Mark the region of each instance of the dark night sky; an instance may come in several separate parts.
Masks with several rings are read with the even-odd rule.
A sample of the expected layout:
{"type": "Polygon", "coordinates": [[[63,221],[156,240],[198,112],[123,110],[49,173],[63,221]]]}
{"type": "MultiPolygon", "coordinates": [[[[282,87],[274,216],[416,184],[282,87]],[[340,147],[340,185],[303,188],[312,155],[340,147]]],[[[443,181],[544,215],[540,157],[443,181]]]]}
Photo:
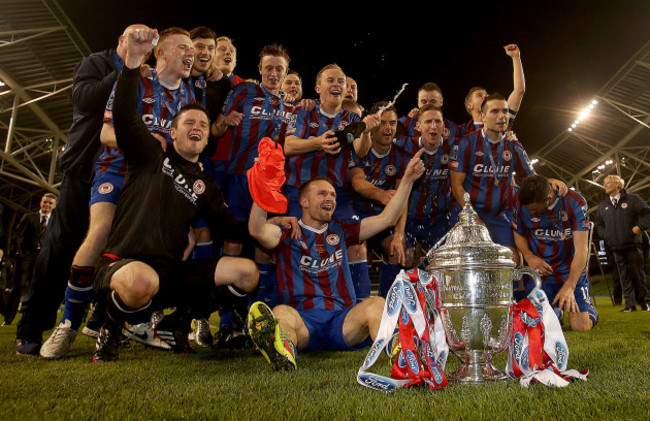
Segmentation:
{"type": "MultiPolygon", "coordinates": [[[[335,62],[359,83],[360,102],[367,107],[380,100],[390,100],[405,82],[410,85],[395,104],[402,115],[416,105],[417,88],[424,82],[434,81],[444,90],[444,115],[459,123],[469,120],[461,103],[467,91],[473,85],[485,86],[489,92],[497,91],[507,96],[512,88],[512,66],[502,47],[509,43],[518,43],[522,55],[527,89],[515,127],[516,134],[530,153],[565,130],[591,98],[637,50],[650,40],[650,1],[531,1],[489,3],[489,7],[472,7],[469,2],[428,3],[436,6],[419,6],[411,2],[408,14],[382,6],[356,10],[342,3],[302,3],[276,2],[257,5],[238,3],[238,7],[222,6],[223,2],[193,3],[218,5],[218,12],[210,12],[198,6],[175,7],[168,1],[98,1],[58,0],[61,5],[93,51],[114,46],[120,33],[128,24],[141,23],[160,29],[170,26],[180,26],[189,29],[201,25],[212,27],[218,34],[231,37],[238,49],[238,65],[235,72],[242,77],[257,78],[258,52],[264,44],[278,43],[287,47],[292,59],[290,66],[300,72],[304,81],[305,97],[316,97],[313,88],[315,74],[322,66],[335,62]],[[263,11],[280,4],[284,9],[272,15],[263,11]],[[302,11],[313,6],[311,13],[302,11]]],[[[190,2],[175,2],[186,6],[190,2]]]]}

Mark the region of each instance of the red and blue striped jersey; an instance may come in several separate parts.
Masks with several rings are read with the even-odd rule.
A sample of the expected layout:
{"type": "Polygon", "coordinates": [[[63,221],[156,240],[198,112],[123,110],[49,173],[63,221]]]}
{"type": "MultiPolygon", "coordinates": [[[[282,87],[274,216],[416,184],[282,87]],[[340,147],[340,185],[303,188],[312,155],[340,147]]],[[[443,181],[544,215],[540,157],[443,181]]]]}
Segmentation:
{"type": "MultiPolygon", "coordinates": [[[[265,137],[273,139],[282,134],[288,126],[292,125],[295,118],[294,104],[285,101],[283,92],[278,96],[274,95],[262,86],[251,82],[237,84],[226,99],[223,115],[227,115],[233,111],[243,113],[243,118],[240,125],[227,129],[231,132],[226,139],[230,141],[230,152],[225,164],[225,174],[243,174],[253,166],[255,158],[257,158],[259,141],[265,137]]],[[[220,138],[219,143],[225,140],[220,138]]]]}
{"type": "MultiPolygon", "coordinates": [[[[336,188],[347,188],[349,184],[349,168],[359,167],[359,159],[352,145],[343,146],[339,154],[328,154],[321,150],[287,157],[286,166],[287,185],[299,188],[303,184],[312,178],[318,176],[326,177],[331,180],[336,188]]],[[[298,110],[294,126],[288,130],[287,135],[293,135],[301,139],[307,139],[319,136],[331,129],[335,132],[343,129],[350,124],[361,121],[359,116],[346,110],[341,110],[335,115],[329,115],[321,111],[319,101],[311,112],[303,109],[298,110]]]]}
{"type": "Polygon", "coordinates": [[[334,220],[321,230],[316,230],[299,221],[301,230],[301,239],[292,239],[290,230],[283,228],[280,242],[274,251],[276,260],[279,288],[284,304],[289,305],[299,310],[317,309],[336,310],[351,307],[356,303],[356,296],[349,269],[347,254],[347,246],[359,244],[360,222],[348,223],[338,220],[334,220]]]}
{"type": "Polygon", "coordinates": [[[535,172],[523,147],[519,141],[505,141],[505,134],[498,142],[491,142],[487,138],[484,130],[480,130],[460,139],[456,148],[452,150],[450,167],[454,171],[467,174],[463,185],[466,192],[470,193],[472,206],[477,212],[497,217],[514,208],[514,197],[515,191],[513,187],[514,175],[522,178],[535,172]]]}
{"type": "Polygon", "coordinates": [[[584,197],[575,191],[569,190],[565,196],[559,198],[552,208],[542,214],[532,213],[518,202],[516,195],[515,206],[513,214],[513,227],[517,233],[526,238],[530,249],[535,255],[541,258],[552,267],[553,273],[543,278],[543,282],[558,284],[563,284],[570,271],[571,264],[575,254],[573,239],[573,233],[577,231],[589,231],[588,206],[584,197]]]}
{"type": "MultiPolygon", "coordinates": [[[[138,111],[146,127],[154,134],[158,134],[171,143],[169,132],[173,118],[182,106],[194,102],[193,92],[185,80],[178,89],[171,90],[161,85],[156,78],[141,77],[138,90],[138,111]]],[[[105,147],[97,163],[97,170],[101,172],[111,171],[124,176],[126,172],[126,163],[122,152],[117,148],[105,147]]],[[[115,85],[106,105],[103,122],[113,124],[113,102],[115,90],[115,85]]]]}
{"type": "MultiPolygon", "coordinates": [[[[454,144],[454,138],[443,139],[437,150],[433,153],[425,150],[421,157],[425,166],[425,173],[415,182],[409,199],[408,218],[420,220],[434,219],[441,214],[445,214],[451,210],[455,204],[451,189],[449,170],[449,160],[454,144]]],[[[403,138],[397,140],[398,145],[403,145],[411,156],[423,147],[420,138],[403,138]]]]}
{"type": "MultiPolygon", "coordinates": [[[[393,190],[397,188],[397,181],[402,178],[407,165],[410,160],[410,155],[400,146],[393,144],[385,155],[379,155],[372,147],[365,157],[359,159],[361,168],[364,172],[366,180],[375,186],[383,190],[393,190]]],[[[352,190],[353,201],[353,205],[356,211],[363,217],[377,215],[383,211],[384,205],[379,202],[364,197],[352,190]]]]}

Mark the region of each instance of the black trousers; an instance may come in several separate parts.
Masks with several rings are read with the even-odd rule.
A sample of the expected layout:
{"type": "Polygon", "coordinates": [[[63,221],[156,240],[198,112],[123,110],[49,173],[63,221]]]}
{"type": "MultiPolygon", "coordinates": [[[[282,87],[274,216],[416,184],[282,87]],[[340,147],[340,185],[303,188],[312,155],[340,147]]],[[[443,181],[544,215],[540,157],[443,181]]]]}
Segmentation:
{"type": "Polygon", "coordinates": [[[650,297],[646,280],[643,255],[640,247],[634,247],[621,250],[617,250],[613,252],[614,258],[619,274],[622,291],[626,307],[634,307],[639,304],[650,303],[650,297]]]}
{"type": "Polygon", "coordinates": [[[15,275],[13,285],[6,304],[5,315],[5,322],[8,324],[12,322],[16,315],[23,292],[27,290],[30,285],[37,253],[31,254],[17,257],[15,275]]]}
{"type": "Polygon", "coordinates": [[[31,283],[28,291],[22,303],[22,316],[17,325],[17,339],[33,342],[42,342],[42,332],[52,328],[56,321],[57,311],[63,299],[69,278],[72,261],[87,232],[89,223],[89,206],[91,183],[64,175],[57,204],[50,221],[36,261],[31,283]]]}

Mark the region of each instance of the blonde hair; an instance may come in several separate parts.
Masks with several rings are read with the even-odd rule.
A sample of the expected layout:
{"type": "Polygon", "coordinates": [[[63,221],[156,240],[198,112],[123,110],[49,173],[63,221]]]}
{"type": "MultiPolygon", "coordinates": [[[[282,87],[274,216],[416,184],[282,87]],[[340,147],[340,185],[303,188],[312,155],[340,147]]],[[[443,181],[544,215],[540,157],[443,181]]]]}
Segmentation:
{"type": "Polygon", "coordinates": [[[604,180],[603,184],[608,183],[606,182],[612,181],[616,183],[619,187],[619,190],[622,190],[624,188],[625,182],[620,176],[616,175],[609,175],[604,178],[604,180]]]}

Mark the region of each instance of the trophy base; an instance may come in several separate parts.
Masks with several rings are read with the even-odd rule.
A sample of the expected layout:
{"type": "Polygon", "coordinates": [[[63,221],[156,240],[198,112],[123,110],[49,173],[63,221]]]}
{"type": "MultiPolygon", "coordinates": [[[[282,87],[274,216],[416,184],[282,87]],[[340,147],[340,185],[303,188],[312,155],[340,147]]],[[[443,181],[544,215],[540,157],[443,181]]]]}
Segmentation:
{"type": "Polygon", "coordinates": [[[489,381],[495,381],[506,380],[507,376],[499,370],[494,367],[490,362],[478,362],[476,363],[462,363],[455,372],[447,376],[448,380],[453,382],[472,383],[477,383],[489,381]]]}

